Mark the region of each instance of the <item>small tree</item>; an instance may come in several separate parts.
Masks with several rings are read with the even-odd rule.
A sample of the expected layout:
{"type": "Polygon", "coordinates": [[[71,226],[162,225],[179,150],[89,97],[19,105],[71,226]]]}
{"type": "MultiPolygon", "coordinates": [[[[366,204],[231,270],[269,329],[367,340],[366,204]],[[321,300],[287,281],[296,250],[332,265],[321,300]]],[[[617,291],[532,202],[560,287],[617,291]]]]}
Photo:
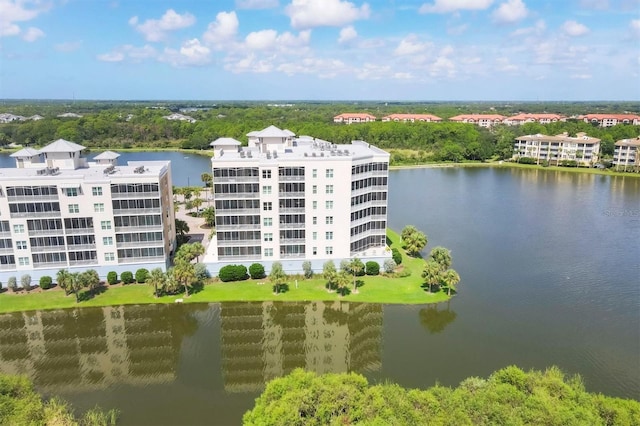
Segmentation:
{"type": "Polygon", "coordinates": [[[439,246],[432,249],[430,253],[429,257],[439,265],[440,271],[444,272],[451,266],[452,262],[451,252],[447,249],[439,246]]]}
{"type": "Polygon", "coordinates": [[[88,288],[90,292],[94,292],[99,287],[100,283],[100,278],[98,272],[94,269],[90,269],[81,273],[83,284],[83,286],[88,288]]]}
{"type": "Polygon", "coordinates": [[[64,290],[67,297],[72,292],[71,287],[71,275],[66,269],[62,269],[57,272],[56,278],[58,286],[64,290]]]}
{"type": "Polygon", "coordinates": [[[249,273],[252,279],[260,279],[265,277],[265,271],[264,266],[259,263],[254,263],[250,265],[249,269],[249,273]]]}
{"type": "Polygon", "coordinates": [[[204,281],[206,279],[210,278],[210,274],[205,264],[201,263],[198,263],[194,265],[194,268],[197,281],[200,282],[204,281]]]}
{"type": "Polygon", "coordinates": [[[379,262],[371,261],[367,261],[365,265],[366,270],[366,274],[372,276],[379,275],[380,267],[378,263],[379,262]]]}
{"type": "Polygon", "coordinates": [[[439,264],[432,260],[429,260],[424,266],[422,273],[422,277],[424,280],[424,284],[428,287],[430,294],[432,291],[432,285],[439,284],[441,277],[441,272],[439,264]]]}
{"type": "Polygon", "coordinates": [[[205,220],[205,224],[210,227],[216,226],[215,225],[215,211],[214,207],[208,207],[203,210],[201,215],[205,220]]]}
{"type": "Polygon", "coordinates": [[[393,273],[397,265],[394,259],[386,259],[384,262],[383,267],[385,271],[385,273],[389,274],[393,273]]]}
{"type": "Polygon", "coordinates": [[[310,261],[307,260],[302,263],[302,266],[305,278],[308,279],[312,278],[313,274],[312,266],[310,261]]]}
{"type": "Polygon", "coordinates": [[[393,248],[392,251],[392,260],[395,262],[396,266],[401,264],[402,262],[402,255],[400,251],[396,248],[393,248]]]}
{"type": "Polygon", "coordinates": [[[269,275],[269,279],[273,284],[274,293],[279,294],[281,288],[286,282],[288,277],[283,268],[281,262],[274,262],[272,265],[271,271],[269,275]]]}
{"type": "Polygon", "coordinates": [[[326,281],[328,290],[331,292],[336,283],[336,279],[337,273],[335,265],[333,261],[329,260],[323,264],[323,277],[326,281]]]}
{"type": "Polygon", "coordinates": [[[365,271],[365,266],[361,260],[356,257],[352,259],[349,263],[348,269],[353,276],[353,292],[354,294],[358,292],[357,288],[357,284],[356,277],[364,275],[365,271]]]}
{"type": "Polygon", "coordinates": [[[8,278],[7,285],[8,289],[12,292],[16,292],[18,287],[17,284],[17,280],[15,276],[12,276],[8,278]]]}
{"type": "Polygon", "coordinates": [[[29,274],[25,274],[21,276],[21,285],[24,290],[28,292],[31,288],[31,284],[32,280],[31,276],[29,274]]]}
{"type": "Polygon", "coordinates": [[[46,290],[52,287],[52,277],[48,276],[42,276],[39,280],[39,286],[42,290],[46,290]]]}
{"type": "Polygon", "coordinates": [[[3,286],[2,282],[0,282],[0,294],[2,292],[3,286]]]}
{"type": "Polygon", "coordinates": [[[182,285],[185,291],[185,296],[189,298],[189,288],[196,280],[195,269],[194,264],[188,261],[184,258],[177,258],[174,265],[173,272],[173,278],[181,285],[182,285]]]}
{"type": "Polygon", "coordinates": [[[107,280],[108,284],[113,285],[118,283],[118,275],[116,271],[109,271],[107,275],[107,280]]]}
{"type": "Polygon", "coordinates": [[[401,233],[403,246],[409,255],[416,257],[418,256],[420,251],[427,245],[428,241],[427,237],[422,231],[417,230],[414,226],[410,225],[404,228],[401,233]]]}
{"type": "Polygon", "coordinates": [[[141,268],[136,271],[135,275],[135,279],[137,283],[145,283],[147,280],[149,275],[149,271],[145,268],[141,268]]]}
{"type": "Polygon", "coordinates": [[[125,271],[121,273],[121,280],[123,284],[130,284],[134,282],[134,276],[132,272],[130,271],[125,271]]]}
{"type": "Polygon", "coordinates": [[[151,270],[151,271],[146,281],[148,284],[154,288],[154,297],[158,298],[159,294],[159,288],[162,292],[166,284],[167,278],[161,268],[155,268],[151,270]]]}

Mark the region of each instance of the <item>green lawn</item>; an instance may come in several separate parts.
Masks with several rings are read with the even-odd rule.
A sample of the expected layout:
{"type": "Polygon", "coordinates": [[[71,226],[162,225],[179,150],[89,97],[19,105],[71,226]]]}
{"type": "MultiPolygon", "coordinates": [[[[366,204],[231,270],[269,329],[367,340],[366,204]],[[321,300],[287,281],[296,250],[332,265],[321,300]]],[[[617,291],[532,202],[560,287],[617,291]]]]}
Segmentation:
{"type": "Polygon", "coordinates": [[[153,297],[153,288],[147,285],[137,284],[111,287],[105,286],[102,294],[76,304],[74,295],[66,296],[62,290],[49,290],[38,293],[26,294],[10,294],[6,292],[0,294],[0,313],[20,311],[80,307],[154,303],[174,303],[175,299],[182,298],[185,303],[235,301],[266,301],[270,300],[293,301],[343,300],[357,302],[407,304],[417,304],[436,303],[449,299],[445,292],[430,294],[421,289],[422,280],[421,275],[424,260],[420,258],[411,258],[400,248],[400,235],[388,229],[387,235],[391,241],[391,247],[398,247],[403,255],[402,268],[411,271],[411,275],[403,278],[393,278],[382,276],[369,276],[357,277],[365,283],[359,288],[359,294],[350,294],[342,297],[335,293],[329,293],[325,287],[325,282],[320,275],[308,280],[298,278],[298,288],[295,284],[295,278],[290,278],[288,291],[275,295],[268,279],[226,283],[214,282],[207,283],[201,290],[187,298],[180,296],[165,296],[157,299],[153,297]]]}

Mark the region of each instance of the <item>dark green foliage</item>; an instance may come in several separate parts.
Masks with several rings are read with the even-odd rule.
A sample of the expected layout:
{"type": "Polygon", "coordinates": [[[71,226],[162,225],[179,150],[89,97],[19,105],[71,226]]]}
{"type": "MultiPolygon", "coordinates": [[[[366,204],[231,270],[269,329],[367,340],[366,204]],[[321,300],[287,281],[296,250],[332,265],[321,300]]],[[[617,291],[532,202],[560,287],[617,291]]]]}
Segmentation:
{"type": "Polygon", "coordinates": [[[136,271],[135,276],[135,281],[138,283],[145,283],[149,275],[149,271],[145,268],[141,268],[136,271]]]}
{"type": "Polygon", "coordinates": [[[576,167],[578,166],[578,162],[575,160],[564,160],[560,161],[559,165],[565,167],[576,167]]]}
{"type": "Polygon", "coordinates": [[[134,276],[132,272],[130,271],[125,271],[121,273],[121,280],[123,284],[130,284],[134,282],[134,276]]]}
{"type": "Polygon", "coordinates": [[[312,265],[310,261],[304,261],[302,264],[303,271],[304,273],[304,277],[308,279],[311,278],[312,278],[313,274],[312,265]]]}
{"type": "Polygon", "coordinates": [[[52,277],[48,276],[42,276],[39,280],[39,287],[44,290],[51,288],[52,284],[52,277]]]}
{"type": "Polygon", "coordinates": [[[535,371],[527,372],[512,366],[496,372],[487,379],[472,377],[466,379],[453,389],[437,385],[426,390],[408,390],[394,384],[370,385],[362,375],[351,373],[319,375],[299,369],[294,370],[290,375],[270,381],[253,408],[243,416],[244,425],[275,425],[285,424],[308,425],[348,424],[411,425],[441,424],[446,425],[629,425],[640,425],[640,402],[587,393],[579,377],[567,378],[555,366],[543,372],[535,371]]]}
{"type": "Polygon", "coordinates": [[[118,276],[116,271],[109,271],[107,275],[107,280],[108,284],[113,285],[118,283],[118,276]]]}
{"type": "Polygon", "coordinates": [[[8,278],[7,284],[7,288],[12,292],[16,292],[18,287],[17,282],[17,280],[15,276],[12,276],[8,278]]]}
{"type": "Polygon", "coordinates": [[[378,275],[379,273],[380,267],[378,263],[374,261],[368,261],[365,266],[366,268],[366,274],[369,275],[378,275]]]}
{"type": "Polygon", "coordinates": [[[400,265],[402,262],[402,255],[398,248],[393,248],[392,251],[392,258],[396,264],[396,265],[400,265]]]}
{"type": "Polygon", "coordinates": [[[518,159],[518,162],[522,164],[536,164],[536,160],[535,158],[527,157],[522,157],[518,159]]]}
{"type": "Polygon", "coordinates": [[[243,265],[226,265],[220,269],[219,273],[219,277],[221,281],[226,282],[239,281],[246,280],[248,276],[247,273],[247,268],[243,265]]]}
{"type": "Polygon", "coordinates": [[[265,271],[264,266],[258,263],[254,263],[250,265],[249,270],[250,277],[253,279],[260,279],[265,277],[265,271]]]}

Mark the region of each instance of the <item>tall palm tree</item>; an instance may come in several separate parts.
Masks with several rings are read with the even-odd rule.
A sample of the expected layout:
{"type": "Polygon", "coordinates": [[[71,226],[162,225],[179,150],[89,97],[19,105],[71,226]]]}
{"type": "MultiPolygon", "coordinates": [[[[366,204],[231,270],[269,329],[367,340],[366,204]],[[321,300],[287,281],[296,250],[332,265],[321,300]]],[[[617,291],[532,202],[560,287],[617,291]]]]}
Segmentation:
{"type": "Polygon", "coordinates": [[[64,290],[66,295],[68,296],[71,292],[70,286],[71,274],[65,269],[60,269],[56,275],[56,279],[58,286],[64,290]]]}
{"type": "Polygon", "coordinates": [[[447,249],[443,247],[436,247],[431,250],[429,257],[434,261],[440,266],[440,270],[444,272],[450,267],[452,263],[451,252],[447,249]]]}
{"type": "Polygon", "coordinates": [[[425,265],[422,274],[422,278],[424,279],[424,283],[428,285],[429,293],[433,292],[432,291],[432,285],[436,284],[440,282],[440,275],[441,273],[439,264],[433,260],[429,260],[425,265]]]}
{"type": "Polygon", "coordinates": [[[154,287],[154,296],[155,298],[159,297],[158,288],[163,289],[166,283],[167,278],[165,274],[161,268],[153,268],[150,272],[147,282],[150,286],[154,287]]]}
{"type": "Polygon", "coordinates": [[[446,286],[448,291],[449,296],[451,289],[456,290],[455,287],[460,281],[460,276],[456,271],[452,269],[448,269],[448,270],[444,272],[441,276],[441,282],[446,286]]]}
{"type": "Polygon", "coordinates": [[[350,270],[353,275],[353,292],[354,294],[358,292],[357,288],[356,277],[358,275],[364,270],[365,266],[362,262],[361,260],[356,257],[351,260],[349,264],[349,268],[350,270]]]}
{"type": "Polygon", "coordinates": [[[351,279],[349,272],[345,271],[341,271],[336,275],[335,279],[335,283],[338,289],[339,294],[343,297],[351,279]]]}

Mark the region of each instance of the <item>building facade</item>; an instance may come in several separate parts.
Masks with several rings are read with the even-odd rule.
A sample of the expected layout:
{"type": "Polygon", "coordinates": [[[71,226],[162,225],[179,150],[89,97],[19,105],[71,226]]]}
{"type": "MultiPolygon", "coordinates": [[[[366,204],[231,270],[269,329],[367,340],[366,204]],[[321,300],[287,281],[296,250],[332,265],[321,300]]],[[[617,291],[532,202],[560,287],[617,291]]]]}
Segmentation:
{"type": "Polygon", "coordinates": [[[336,116],[333,118],[334,123],[343,123],[347,124],[372,122],[376,121],[376,117],[370,114],[364,113],[344,113],[336,116]]]}
{"type": "Polygon", "coordinates": [[[260,261],[268,271],[273,261],[280,261],[287,272],[302,272],[302,261],[310,260],[315,271],[321,270],[327,260],[339,261],[356,257],[364,261],[375,260],[381,264],[390,254],[386,241],[388,177],[389,154],[363,141],[354,141],[349,145],[339,145],[307,136],[297,137],[292,132],[272,126],[261,131],[249,133],[248,148],[215,150],[212,162],[213,188],[216,216],[216,235],[211,239],[204,261],[213,276],[226,264],[249,264],[260,261]]]}
{"type": "Polygon", "coordinates": [[[134,271],[139,268],[166,268],[175,246],[175,224],[170,161],[151,161],[129,162],[126,166],[117,164],[118,153],[106,152],[97,156],[90,162],[81,155],[84,146],[60,139],[39,150],[25,148],[11,155],[16,161],[16,168],[0,168],[0,280],[5,283],[8,277],[29,274],[34,280],[46,275],[54,277],[60,269],[78,270],[95,269],[103,279],[109,271],[134,271]]]}
{"type": "Polygon", "coordinates": [[[387,122],[391,121],[398,122],[441,122],[442,120],[441,118],[434,115],[428,114],[401,114],[391,114],[386,116],[382,118],[381,122],[387,122]]]}
{"type": "Polygon", "coordinates": [[[504,120],[504,124],[509,125],[520,125],[533,122],[543,124],[547,124],[560,121],[565,123],[566,117],[558,114],[542,113],[522,113],[507,118],[504,120]]]}
{"type": "Polygon", "coordinates": [[[548,136],[540,134],[523,136],[516,138],[514,145],[514,160],[525,157],[535,159],[538,164],[547,160],[552,165],[557,165],[564,161],[577,161],[578,165],[583,166],[592,166],[598,161],[600,148],[600,139],[590,137],[583,133],[579,133],[576,137],[570,137],[565,134],[554,136],[548,136]]]}
{"type": "Polygon", "coordinates": [[[617,170],[621,170],[625,171],[629,170],[640,171],[640,137],[633,139],[623,139],[616,142],[615,144],[613,162],[617,170]]]}
{"type": "Polygon", "coordinates": [[[601,127],[609,127],[614,126],[619,124],[636,125],[640,125],[640,116],[632,114],[587,114],[578,118],[588,123],[596,124],[601,127]]]}
{"type": "Polygon", "coordinates": [[[475,124],[481,127],[489,128],[495,125],[502,124],[506,117],[498,114],[467,114],[463,115],[460,115],[449,118],[449,121],[456,122],[475,124]]]}

